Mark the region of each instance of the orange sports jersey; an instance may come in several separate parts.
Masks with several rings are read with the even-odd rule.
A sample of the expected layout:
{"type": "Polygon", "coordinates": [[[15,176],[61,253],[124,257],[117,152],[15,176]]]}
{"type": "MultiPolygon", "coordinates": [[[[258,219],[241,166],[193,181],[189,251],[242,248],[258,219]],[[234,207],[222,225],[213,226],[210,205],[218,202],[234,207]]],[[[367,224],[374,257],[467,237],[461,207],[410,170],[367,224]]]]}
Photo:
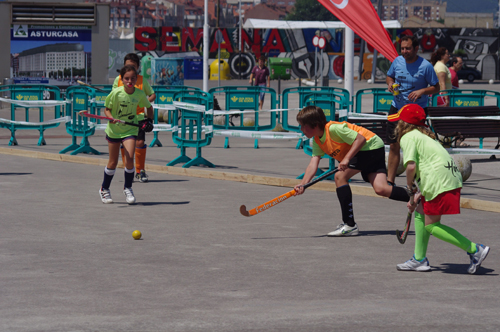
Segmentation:
{"type": "Polygon", "coordinates": [[[344,121],[343,123],[331,121],[326,124],[325,128],[326,138],[324,143],[321,143],[320,138],[316,136],[314,137],[315,141],[322,150],[327,154],[338,161],[341,162],[350,149],[351,145],[344,143],[335,142],[330,136],[329,127],[333,124],[342,124],[347,123],[348,128],[355,131],[359,134],[365,137],[366,141],[367,141],[376,135],[367,129],[344,121]]]}
{"type": "MultiPolygon", "coordinates": [[[[137,81],[135,85],[135,87],[141,90],[143,90],[143,76],[141,75],[137,75],[137,81]]],[[[144,108],[142,108],[138,106],[136,112],[138,114],[144,113],[144,108]]],[[[121,76],[119,76],[118,85],[118,87],[123,86],[123,82],[121,76]]]]}

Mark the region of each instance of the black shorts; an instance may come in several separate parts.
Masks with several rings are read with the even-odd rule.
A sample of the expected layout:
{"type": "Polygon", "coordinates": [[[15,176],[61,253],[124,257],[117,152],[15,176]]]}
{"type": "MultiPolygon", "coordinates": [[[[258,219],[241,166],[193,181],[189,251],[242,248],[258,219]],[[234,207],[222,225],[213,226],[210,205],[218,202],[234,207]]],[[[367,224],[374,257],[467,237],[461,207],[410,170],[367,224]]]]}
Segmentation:
{"type": "Polygon", "coordinates": [[[365,182],[369,182],[368,175],[372,173],[382,173],[387,174],[385,159],[385,149],[386,148],[382,147],[374,150],[364,151],[359,151],[350,161],[350,168],[358,170],[361,170],[362,177],[365,182]]]}
{"type": "Polygon", "coordinates": [[[106,133],[106,140],[111,143],[121,143],[126,140],[132,139],[136,140],[137,136],[129,136],[122,138],[113,138],[109,137],[106,133]]]}
{"type": "MultiPolygon", "coordinates": [[[[397,141],[397,137],[394,136],[394,131],[398,123],[399,122],[392,122],[388,121],[387,124],[386,131],[387,135],[386,142],[390,144],[398,142],[397,141]]],[[[395,106],[391,105],[389,112],[389,115],[395,114],[399,111],[395,106]]],[[[427,116],[427,108],[424,108],[425,113],[427,116]]]]}
{"type": "Polygon", "coordinates": [[[139,140],[145,141],[145,137],[146,133],[143,129],[139,128],[138,134],[136,139],[139,140]]]}

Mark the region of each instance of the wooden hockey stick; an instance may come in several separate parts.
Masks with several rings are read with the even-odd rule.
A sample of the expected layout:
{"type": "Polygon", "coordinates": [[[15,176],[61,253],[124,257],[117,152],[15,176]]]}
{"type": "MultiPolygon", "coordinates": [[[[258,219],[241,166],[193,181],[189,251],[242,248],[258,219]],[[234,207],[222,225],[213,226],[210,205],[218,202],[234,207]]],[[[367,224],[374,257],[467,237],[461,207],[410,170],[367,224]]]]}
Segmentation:
{"type": "Polygon", "coordinates": [[[88,113],[88,110],[83,110],[77,113],[79,114],[79,115],[91,118],[99,119],[103,120],[112,121],[116,120],[117,122],[141,128],[142,126],[139,124],[123,121],[124,120],[115,119],[103,116],[97,115],[92,114],[88,113]]]}
{"type": "MultiPolygon", "coordinates": [[[[240,206],[240,213],[244,216],[248,217],[253,216],[270,208],[278,204],[295,195],[295,191],[293,188],[292,190],[263,204],[260,205],[255,208],[247,211],[245,204],[240,206]]],[[[326,178],[337,172],[338,168],[337,168],[325,173],[306,184],[302,187],[305,189],[326,178]]]]}
{"type": "Polygon", "coordinates": [[[83,82],[79,80],[77,80],[77,83],[81,85],[89,87],[95,89],[97,91],[105,93],[109,93],[109,91],[106,91],[96,87],[83,82]]]}

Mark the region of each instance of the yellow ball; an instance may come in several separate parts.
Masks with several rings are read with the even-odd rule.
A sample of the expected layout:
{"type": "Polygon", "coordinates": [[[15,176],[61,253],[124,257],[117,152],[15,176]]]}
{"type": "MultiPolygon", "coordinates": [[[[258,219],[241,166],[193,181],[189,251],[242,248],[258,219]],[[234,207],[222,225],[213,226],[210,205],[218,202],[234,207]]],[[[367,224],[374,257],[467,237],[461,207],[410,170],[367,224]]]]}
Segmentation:
{"type": "Polygon", "coordinates": [[[142,233],[138,230],[134,230],[136,231],[133,231],[132,235],[135,240],[137,240],[141,239],[142,233]]]}

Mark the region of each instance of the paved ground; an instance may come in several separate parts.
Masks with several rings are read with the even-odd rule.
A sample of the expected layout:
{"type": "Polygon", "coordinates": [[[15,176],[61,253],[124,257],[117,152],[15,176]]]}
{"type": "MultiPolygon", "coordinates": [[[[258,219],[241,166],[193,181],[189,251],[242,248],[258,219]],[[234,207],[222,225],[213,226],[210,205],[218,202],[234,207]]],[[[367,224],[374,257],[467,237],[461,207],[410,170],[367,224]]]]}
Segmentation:
{"type": "MultiPolygon", "coordinates": [[[[335,193],[312,189],[250,219],[239,215],[239,205],[254,207],[289,190],[281,187],[177,175],[162,171],[150,171],[150,184],[133,183],[138,205],[128,206],[121,191],[124,177],[119,169],[111,186],[115,205],[102,205],[97,192],[101,181],[107,148],[101,132],[91,139],[91,145],[104,154],[99,156],[80,156],[85,163],[46,160],[46,156],[54,156],[71,142],[63,127],[46,131],[47,146],[37,147],[38,135],[30,131],[18,131],[19,146],[8,149],[8,130],[0,131],[1,172],[0,177],[1,201],[0,263],[1,267],[0,331],[415,331],[419,330],[440,331],[462,330],[475,331],[497,331],[500,324],[498,314],[500,286],[498,272],[500,268],[498,213],[466,209],[459,215],[445,218],[443,222],[457,229],[472,240],[489,245],[492,251],[476,276],[467,275],[468,256],[459,249],[436,239],[431,240],[428,255],[432,268],[431,273],[406,273],[396,271],[395,265],[412,257],[414,241],[413,231],[405,245],[399,245],[394,234],[395,229],[403,227],[406,213],[404,204],[372,196],[354,195],[354,212],[361,231],[357,238],[325,238],[340,221],[341,216],[335,193]],[[133,240],[131,234],[136,228],[143,232],[143,240],[133,240]],[[38,152],[45,153],[44,158],[35,158],[38,152]]],[[[211,146],[203,149],[203,156],[217,165],[216,169],[192,168],[220,175],[229,173],[292,179],[306,168],[309,158],[290,141],[261,141],[257,150],[250,140],[231,138],[231,149],[223,149],[223,138],[216,138],[211,146]]],[[[497,206],[500,201],[499,163],[486,157],[473,158],[473,174],[463,188],[464,195],[497,206]]],[[[161,135],[162,147],[149,148],[147,161],[153,170],[175,158],[180,153],[166,133],[161,135]]],[[[359,179],[354,179],[352,186],[365,186],[359,179]]],[[[487,141],[489,148],[496,142],[487,141]]],[[[401,176],[396,182],[404,184],[401,176]]]]}

